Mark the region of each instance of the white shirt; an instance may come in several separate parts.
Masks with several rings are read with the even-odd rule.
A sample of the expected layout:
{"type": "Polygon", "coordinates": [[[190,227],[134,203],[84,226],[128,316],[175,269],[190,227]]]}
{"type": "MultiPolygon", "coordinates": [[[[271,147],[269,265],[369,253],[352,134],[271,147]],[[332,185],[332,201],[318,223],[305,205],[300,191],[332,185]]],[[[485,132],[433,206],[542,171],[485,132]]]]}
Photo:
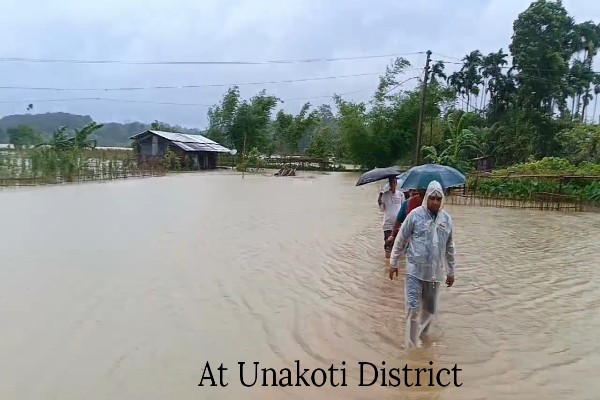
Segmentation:
{"type": "Polygon", "coordinates": [[[382,227],[384,231],[387,230],[392,230],[395,221],[398,213],[404,200],[405,200],[404,195],[400,190],[396,189],[395,193],[393,193],[389,190],[383,193],[381,199],[382,203],[383,219],[382,227]]]}

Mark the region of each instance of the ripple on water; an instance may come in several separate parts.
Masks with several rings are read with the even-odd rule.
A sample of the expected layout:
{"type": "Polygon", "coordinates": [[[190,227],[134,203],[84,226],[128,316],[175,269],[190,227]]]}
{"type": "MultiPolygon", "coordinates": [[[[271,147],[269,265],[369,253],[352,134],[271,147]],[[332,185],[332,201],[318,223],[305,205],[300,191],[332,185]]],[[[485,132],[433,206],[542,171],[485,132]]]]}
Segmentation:
{"type": "Polygon", "coordinates": [[[257,360],[265,367],[293,367],[296,359],[311,368],[347,362],[349,379],[358,380],[357,362],[424,365],[461,367],[462,388],[358,388],[306,390],[300,389],[238,389],[207,394],[206,398],[252,398],[285,400],[294,398],[397,399],[485,399],[596,398],[600,387],[590,372],[600,368],[600,346],[593,336],[600,328],[599,216],[488,208],[447,206],[454,220],[457,251],[456,286],[442,289],[440,311],[424,348],[411,353],[404,350],[404,277],[389,281],[375,186],[355,187],[356,176],[342,174],[318,175],[306,180],[222,174],[199,174],[122,184],[37,191],[36,196],[4,194],[6,205],[0,213],[5,229],[0,241],[12,264],[0,270],[0,313],[6,326],[19,326],[21,331],[0,330],[0,348],[0,371],[6,371],[15,387],[2,398],[119,398],[132,386],[141,398],[203,398],[196,381],[205,359],[232,364],[257,360]],[[123,214],[136,223],[119,230],[123,214]],[[45,204],[58,204],[53,213],[39,212],[45,204]],[[146,198],[160,198],[161,212],[156,211],[156,202],[144,204],[146,198]],[[45,376],[34,387],[29,376],[45,376]],[[77,222],[92,217],[92,228],[77,222]],[[27,236],[27,246],[18,238],[27,236]]]}

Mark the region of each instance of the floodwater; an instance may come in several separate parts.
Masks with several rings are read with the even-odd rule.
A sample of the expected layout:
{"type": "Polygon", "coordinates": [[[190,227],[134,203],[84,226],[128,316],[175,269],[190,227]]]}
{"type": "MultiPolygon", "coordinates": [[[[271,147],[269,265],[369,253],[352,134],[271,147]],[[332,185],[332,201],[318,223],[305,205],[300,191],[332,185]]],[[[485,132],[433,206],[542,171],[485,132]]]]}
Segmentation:
{"type": "MultiPolygon", "coordinates": [[[[203,399],[517,399],[597,399],[599,394],[600,342],[595,339],[600,329],[600,215],[572,214],[458,206],[446,206],[454,220],[458,261],[455,287],[442,289],[440,313],[425,347],[407,353],[403,348],[403,280],[389,281],[382,243],[381,216],[376,205],[377,185],[355,188],[356,175],[334,174],[282,178],[214,172],[94,184],[2,190],[0,194],[0,398],[8,400],[203,399]],[[345,366],[347,387],[262,387],[260,378],[253,388],[240,384],[239,362],[246,362],[244,382],[253,383],[253,362],[260,362],[259,368],[296,369],[295,359],[303,370],[345,366]],[[445,371],[440,381],[449,387],[428,386],[429,373],[421,374],[421,387],[405,387],[402,371],[400,387],[381,386],[381,372],[375,385],[359,388],[360,362],[371,362],[379,368],[433,368],[434,379],[439,369],[456,367],[456,385],[445,371]],[[217,384],[222,363],[224,387],[198,387],[208,361],[217,384]]],[[[373,368],[366,365],[364,379],[367,384],[373,380],[373,368]]],[[[341,383],[341,371],[337,371],[333,383],[341,383]]]]}

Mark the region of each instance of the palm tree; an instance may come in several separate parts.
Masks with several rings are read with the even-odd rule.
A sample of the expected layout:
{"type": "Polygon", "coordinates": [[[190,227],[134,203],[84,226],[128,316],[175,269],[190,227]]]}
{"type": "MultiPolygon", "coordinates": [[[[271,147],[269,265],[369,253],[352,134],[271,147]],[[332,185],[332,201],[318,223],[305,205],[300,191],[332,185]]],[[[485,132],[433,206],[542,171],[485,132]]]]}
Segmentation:
{"type": "Polygon", "coordinates": [[[445,65],[443,61],[437,61],[436,63],[432,65],[430,75],[432,84],[433,83],[438,83],[438,79],[443,80],[447,80],[447,77],[445,73],[444,74],[445,65]]]}
{"type": "Polygon", "coordinates": [[[461,70],[463,73],[464,80],[463,81],[467,96],[467,113],[469,110],[470,99],[471,95],[475,95],[475,102],[477,105],[477,99],[480,91],[478,87],[482,82],[482,78],[478,71],[479,67],[482,63],[482,53],[478,50],[474,50],[462,59],[463,63],[461,70]]]}
{"type": "Polygon", "coordinates": [[[464,73],[460,71],[453,73],[447,77],[447,82],[449,86],[453,88],[458,97],[460,97],[464,104],[463,96],[466,94],[465,85],[464,73]]]}
{"type": "MultiPolygon", "coordinates": [[[[598,95],[600,95],[600,83],[596,83],[595,87],[594,88],[594,95],[595,99],[594,106],[594,110],[592,118],[592,122],[594,122],[596,116],[596,112],[598,100],[598,95]]],[[[596,81],[599,82],[600,80],[600,75],[597,75],[596,77],[596,81]]],[[[598,122],[600,123],[600,116],[598,122]]]]}
{"type": "Polygon", "coordinates": [[[494,94],[492,88],[498,87],[498,83],[502,78],[502,67],[509,62],[505,58],[509,55],[502,50],[502,47],[497,53],[490,53],[482,59],[481,66],[481,73],[483,80],[483,95],[481,104],[481,108],[484,109],[484,102],[486,93],[490,93],[490,103],[492,102],[494,94]]]}

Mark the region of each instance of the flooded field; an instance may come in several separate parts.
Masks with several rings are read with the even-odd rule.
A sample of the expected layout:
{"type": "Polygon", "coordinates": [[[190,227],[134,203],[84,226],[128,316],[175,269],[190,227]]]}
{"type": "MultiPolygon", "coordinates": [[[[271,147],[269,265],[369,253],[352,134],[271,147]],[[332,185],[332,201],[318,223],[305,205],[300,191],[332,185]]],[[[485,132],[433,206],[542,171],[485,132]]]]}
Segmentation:
{"type": "MultiPolygon", "coordinates": [[[[219,172],[93,184],[0,190],[0,398],[9,400],[202,399],[495,399],[597,399],[600,388],[596,373],[600,367],[600,344],[594,338],[600,327],[600,216],[460,206],[446,206],[454,218],[458,265],[455,286],[442,289],[440,314],[431,334],[433,343],[408,355],[403,348],[403,280],[389,281],[383,250],[380,214],[377,207],[377,186],[353,187],[358,175],[336,174],[280,178],[219,172]],[[346,387],[297,388],[261,387],[261,379],[252,389],[241,386],[238,362],[246,362],[246,382],[253,380],[253,361],[261,362],[259,368],[296,368],[295,359],[304,368],[346,367],[346,387]],[[457,366],[459,387],[381,387],[381,378],[370,387],[358,387],[359,362],[370,362],[380,368],[431,367],[435,370],[457,366]],[[208,361],[218,384],[220,364],[228,368],[224,375],[228,387],[198,387],[208,361]]],[[[372,381],[372,368],[368,367],[366,382],[372,381]]]]}

